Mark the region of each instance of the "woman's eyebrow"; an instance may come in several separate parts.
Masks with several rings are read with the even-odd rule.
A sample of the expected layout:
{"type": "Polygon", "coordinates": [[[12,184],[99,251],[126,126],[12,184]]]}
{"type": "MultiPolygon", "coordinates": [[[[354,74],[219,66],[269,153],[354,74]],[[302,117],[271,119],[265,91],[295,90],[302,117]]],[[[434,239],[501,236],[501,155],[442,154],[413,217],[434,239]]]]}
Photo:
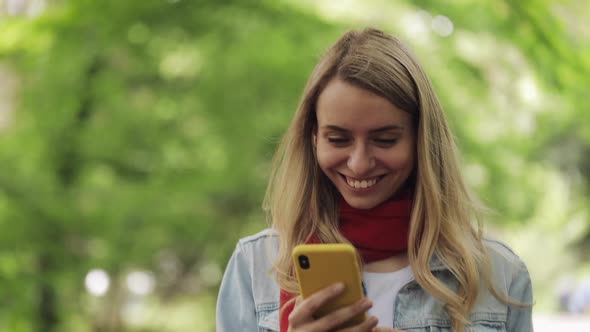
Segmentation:
{"type": "Polygon", "coordinates": [[[381,127],[380,127],[369,131],[372,133],[375,133],[389,131],[391,130],[396,131],[400,131],[404,129],[404,127],[399,125],[389,125],[381,127]]]}
{"type": "MultiPolygon", "coordinates": [[[[404,127],[403,126],[395,125],[388,125],[386,126],[385,126],[370,130],[371,133],[376,133],[394,130],[400,131],[404,129],[404,127]]],[[[334,125],[326,125],[322,128],[326,129],[343,132],[350,132],[350,130],[334,125]]]]}
{"type": "Polygon", "coordinates": [[[333,125],[326,125],[322,127],[322,128],[330,130],[338,131],[343,132],[349,132],[350,130],[337,126],[333,125]]]}

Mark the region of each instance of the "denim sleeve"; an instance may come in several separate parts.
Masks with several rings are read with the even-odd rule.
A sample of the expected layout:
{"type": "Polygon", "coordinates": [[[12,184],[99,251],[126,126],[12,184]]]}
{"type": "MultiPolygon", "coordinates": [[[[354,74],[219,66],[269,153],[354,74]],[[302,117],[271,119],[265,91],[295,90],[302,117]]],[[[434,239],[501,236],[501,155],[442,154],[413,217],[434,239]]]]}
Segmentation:
{"type": "Polygon", "coordinates": [[[532,314],[533,296],[532,285],[529,273],[525,265],[522,262],[521,265],[513,279],[509,289],[509,294],[510,298],[521,302],[528,305],[524,307],[520,307],[513,305],[509,305],[507,324],[507,332],[526,332],[533,331],[532,314]]]}
{"type": "Polygon", "coordinates": [[[216,314],[216,321],[217,331],[225,332],[226,331],[258,331],[254,300],[252,290],[252,279],[250,271],[251,264],[249,264],[248,258],[241,243],[239,243],[231,257],[224,274],[217,299],[216,314]]]}

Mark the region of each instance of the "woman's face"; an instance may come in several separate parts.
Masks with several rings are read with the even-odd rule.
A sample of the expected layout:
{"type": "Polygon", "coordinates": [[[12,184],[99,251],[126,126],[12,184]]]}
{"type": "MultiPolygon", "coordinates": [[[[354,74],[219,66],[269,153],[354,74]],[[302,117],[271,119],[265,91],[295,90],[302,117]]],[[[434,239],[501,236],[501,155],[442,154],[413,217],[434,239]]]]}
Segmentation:
{"type": "Polygon", "coordinates": [[[387,200],[400,189],[414,169],[415,143],[415,136],[411,114],[397,108],[386,99],[366,90],[334,78],[320,94],[317,104],[317,130],[314,137],[319,165],[322,170],[333,183],[350,206],[361,209],[370,209],[387,200]]]}

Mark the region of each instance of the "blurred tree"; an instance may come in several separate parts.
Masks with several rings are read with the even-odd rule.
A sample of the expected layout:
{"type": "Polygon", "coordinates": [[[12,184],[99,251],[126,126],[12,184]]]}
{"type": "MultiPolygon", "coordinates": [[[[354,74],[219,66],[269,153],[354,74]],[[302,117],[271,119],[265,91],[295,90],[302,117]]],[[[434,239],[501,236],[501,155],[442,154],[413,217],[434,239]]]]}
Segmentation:
{"type": "Polygon", "coordinates": [[[253,224],[260,226],[264,221],[259,207],[265,183],[266,163],[300,93],[300,89],[319,49],[334,37],[335,30],[312,16],[286,11],[283,5],[254,1],[226,2],[210,1],[190,2],[150,0],[146,1],[79,1],[57,2],[36,19],[4,17],[0,27],[0,53],[4,62],[16,70],[23,84],[12,125],[1,133],[0,150],[0,232],[4,241],[0,265],[7,283],[2,298],[14,305],[12,310],[0,310],[0,329],[27,330],[34,325],[37,331],[77,330],[115,331],[125,329],[125,317],[120,317],[126,304],[125,278],[131,270],[152,270],[157,282],[157,294],[164,302],[179,298],[188,292],[194,297],[217,286],[222,268],[237,239],[253,224]],[[94,267],[109,272],[112,284],[97,313],[90,310],[83,286],[85,274],[94,267]]]}

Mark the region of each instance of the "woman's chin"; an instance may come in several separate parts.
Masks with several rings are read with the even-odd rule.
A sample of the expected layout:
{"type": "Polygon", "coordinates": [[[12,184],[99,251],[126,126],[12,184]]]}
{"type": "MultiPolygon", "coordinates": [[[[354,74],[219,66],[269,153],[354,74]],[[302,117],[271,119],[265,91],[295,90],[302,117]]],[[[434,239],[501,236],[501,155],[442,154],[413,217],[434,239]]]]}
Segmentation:
{"type": "Polygon", "coordinates": [[[346,201],[348,205],[356,209],[360,209],[365,210],[371,209],[377,206],[382,203],[383,200],[379,200],[375,198],[368,198],[348,197],[344,196],[344,200],[346,201]]]}

